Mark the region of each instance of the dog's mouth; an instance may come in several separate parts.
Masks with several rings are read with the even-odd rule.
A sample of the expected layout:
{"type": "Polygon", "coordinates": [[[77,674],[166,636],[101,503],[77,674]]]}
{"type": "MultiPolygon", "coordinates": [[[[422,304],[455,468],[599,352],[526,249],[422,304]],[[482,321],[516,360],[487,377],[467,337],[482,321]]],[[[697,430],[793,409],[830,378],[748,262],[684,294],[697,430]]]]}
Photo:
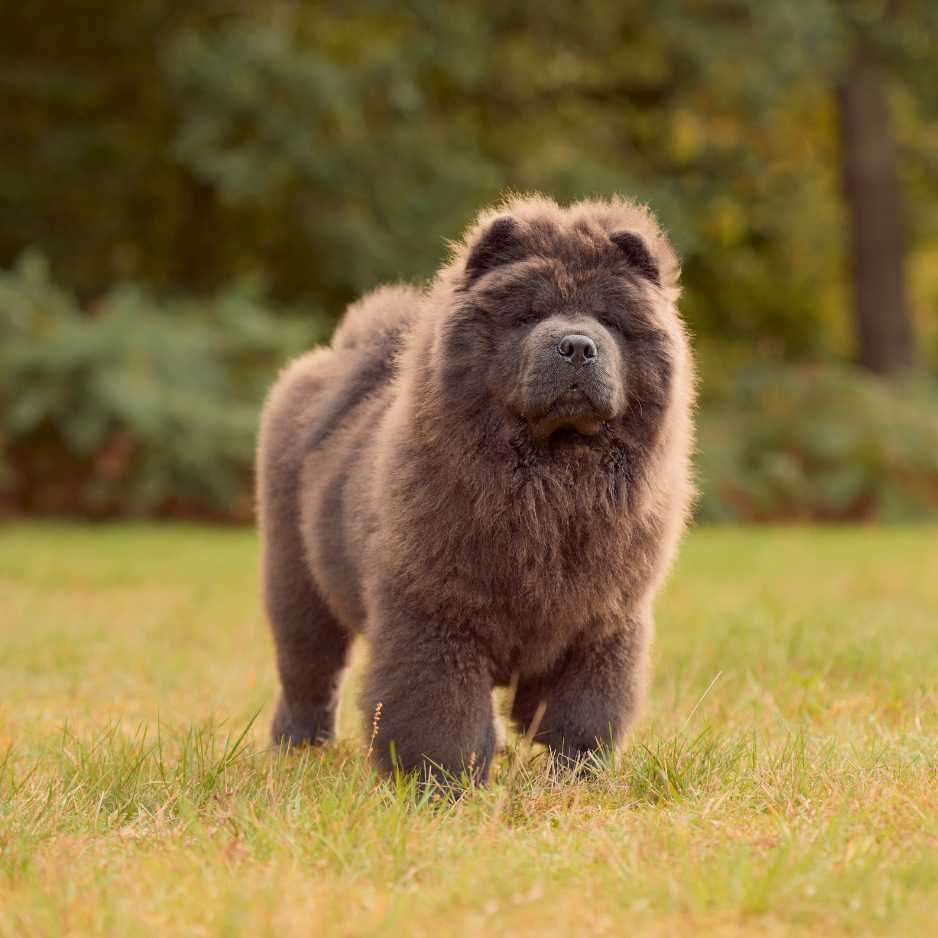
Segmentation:
{"type": "Polygon", "coordinates": [[[536,440],[560,444],[575,444],[599,433],[608,415],[601,411],[580,387],[573,385],[561,393],[552,403],[547,411],[537,418],[529,421],[532,434],[536,440]]]}

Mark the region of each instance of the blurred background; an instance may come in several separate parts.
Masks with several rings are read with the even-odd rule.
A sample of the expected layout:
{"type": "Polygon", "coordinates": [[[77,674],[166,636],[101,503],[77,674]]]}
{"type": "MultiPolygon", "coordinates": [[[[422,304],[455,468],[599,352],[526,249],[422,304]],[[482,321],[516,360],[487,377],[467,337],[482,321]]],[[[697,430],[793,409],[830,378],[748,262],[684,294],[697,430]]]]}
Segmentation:
{"type": "Polygon", "coordinates": [[[253,442],[262,395],[285,358],[327,337],[347,302],[381,282],[429,277],[473,213],[508,190],[543,190],[561,200],[618,192],[647,201],[669,229],[684,261],[684,312],[696,337],[702,377],[698,516],[709,521],[850,520],[897,521],[938,516],[938,4],[931,0],[803,0],[788,4],[738,0],[589,0],[575,4],[477,0],[471,4],[244,0],[35,0],[4,5],[0,18],[0,513],[98,518],[144,516],[250,521],[253,442]]]}

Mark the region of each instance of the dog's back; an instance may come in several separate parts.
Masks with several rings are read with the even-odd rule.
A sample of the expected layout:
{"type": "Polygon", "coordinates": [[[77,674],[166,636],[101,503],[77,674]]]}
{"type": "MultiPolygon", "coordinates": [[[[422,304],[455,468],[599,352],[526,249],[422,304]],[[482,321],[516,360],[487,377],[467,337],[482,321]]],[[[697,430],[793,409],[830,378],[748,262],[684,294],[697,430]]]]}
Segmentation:
{"type": "Polygon", "coordinates": [[[308,558],[310,568],[293,573],[298,582],[313,573],[318,592],[326,599],[332,613],[349,629],[358,629],[363,615],[352,551],[346,541],[349,535],[348,514],[358,508],[344,497],[349,485],[370,466],[361,453],[388,403],[400,353],[423,296],[413,287],[397,286],[380,288],[349,307],[328,345],[302,355],[283,370],[268,396],[262,412],[257,459],[257,497],[259,521],[265,545],[267,576],[284,576],[273,569],[296,569],[298,558],[308,558]]]}

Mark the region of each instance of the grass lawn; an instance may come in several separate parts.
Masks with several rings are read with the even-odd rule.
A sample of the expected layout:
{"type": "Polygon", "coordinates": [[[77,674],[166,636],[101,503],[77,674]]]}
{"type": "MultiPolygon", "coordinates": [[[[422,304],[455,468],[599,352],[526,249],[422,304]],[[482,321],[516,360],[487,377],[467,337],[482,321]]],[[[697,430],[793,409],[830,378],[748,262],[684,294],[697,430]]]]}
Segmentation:
{"type": "Polygon", "coordinates": [[[543,757],[518,746],[500,763],[494,784],[451,805],[426,804],[409,786],[380,780],[369,770],[350,707],[342,712],[344,740],[321,751],[277,752],[265,738],[275,687],[271,648],[257,599],[257,539],[250,531],[189,527],[74,527],[8,526],[0,533],[0,936],[309,935],[935,935],[938,910],[938,529],[704,529],[692,533],[659,606],[655,679],[647,711],[625,751],[589,781],[555,783],[543,772],[543,757]]]}

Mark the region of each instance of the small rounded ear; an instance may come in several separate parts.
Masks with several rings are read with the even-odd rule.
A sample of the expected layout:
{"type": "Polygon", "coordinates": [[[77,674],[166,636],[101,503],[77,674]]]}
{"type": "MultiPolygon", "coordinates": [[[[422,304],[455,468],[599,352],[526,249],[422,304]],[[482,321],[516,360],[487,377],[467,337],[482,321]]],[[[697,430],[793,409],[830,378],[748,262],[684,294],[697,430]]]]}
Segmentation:
{"type": "Polygon", "coordinates": [[[521,259],[524,255],[524,247],[518,222],[512,216],[502,216],[494,220],[485,228],[472,248],[465,266],[466,285],[470,286],[484,274],[506,263],[521,259]]]}
{"type": "Polygon", "coordinates": [[[610,234],[610,239],[619,249],[630,265],[638,273],[655,284],[660,286],[660,273],[658,265],[647,244],[641,236],[629,231],[623,231],[610,234]]]}

